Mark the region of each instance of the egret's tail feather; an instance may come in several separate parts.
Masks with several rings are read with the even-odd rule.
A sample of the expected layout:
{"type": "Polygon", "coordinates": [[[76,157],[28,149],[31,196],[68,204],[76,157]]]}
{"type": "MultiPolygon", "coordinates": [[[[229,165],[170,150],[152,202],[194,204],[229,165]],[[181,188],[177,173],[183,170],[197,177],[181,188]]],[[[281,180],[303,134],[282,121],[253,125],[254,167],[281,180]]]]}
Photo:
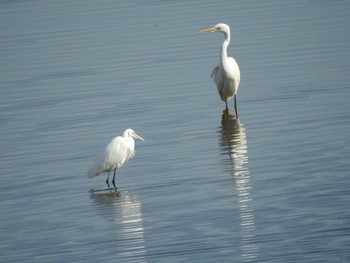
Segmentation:
{"type": "Polygon", "coordinates": [[[98,175],[99,175],[99,173],[94,171],[89,170],[87,173],[87,177],[91,179],[92,178],[98,175]]]}

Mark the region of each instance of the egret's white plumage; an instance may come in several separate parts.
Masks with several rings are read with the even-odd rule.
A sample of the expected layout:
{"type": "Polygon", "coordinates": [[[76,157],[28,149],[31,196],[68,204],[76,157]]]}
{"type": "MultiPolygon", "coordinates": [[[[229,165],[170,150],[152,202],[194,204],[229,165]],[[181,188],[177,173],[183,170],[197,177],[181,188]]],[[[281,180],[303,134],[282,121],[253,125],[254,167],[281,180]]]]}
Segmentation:
{"type": "Polygon", "coordinates": [[[87,173],[87,178],[92,178],[104,172],[108,172],[108,174],[106,182],[109,188],[109,182],[108,182],[110,171],[114,171],[113,181],[112,182],[115,189],[116,189],[115,182],[115,178],[116,170],[120,168],[124,163],[134,156],[135,151],[134,149],[135,145],[134,138],[144,141],[144,139],[139,136],[131,129],[124,130],[123,136],[118,136],[112,139],[110,143],[106,146],[104,150],[97,155],[90,168],[87,173]]]}
{"type": "Polygon", "coordinates": [[[221,48],[221,53],[220,62],[218,66],[213,69],[211,76],[214,80],[217,87],[218,92],[222,101],[224,101],[226,105],[226,109],[228,109],[227,103],[234,95],[235,104],[234,102],[236,115],[237,115],[237,104],[236,95],[239,87],[240,81],[240,72],[239,67],[237,63],[234,58],[228,57],[227,53],[227,49],[230,42],[230,28],[227,24],[219,23],[214,27],[202,30],[200,32],[224,32],[225,38],[221,48]]]}

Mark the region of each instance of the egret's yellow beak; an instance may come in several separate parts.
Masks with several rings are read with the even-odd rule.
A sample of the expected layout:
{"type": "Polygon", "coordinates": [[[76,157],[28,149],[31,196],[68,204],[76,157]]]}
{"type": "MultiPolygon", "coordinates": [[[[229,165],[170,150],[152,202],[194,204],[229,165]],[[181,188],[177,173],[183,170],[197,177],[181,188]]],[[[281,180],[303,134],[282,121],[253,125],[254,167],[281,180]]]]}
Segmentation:
{"type": "Polygon", "coordinates": [[[134,132],[132,135],[133,138],[138,139],[142,141],[143,141],[145,140],[134,132]]]}
{"type": "Polygon", "coordinates": [[[200,32],[214,32],[218,30],[214,27],[211,28],[207,28],[207,29],[200,30],[200,32]]]}

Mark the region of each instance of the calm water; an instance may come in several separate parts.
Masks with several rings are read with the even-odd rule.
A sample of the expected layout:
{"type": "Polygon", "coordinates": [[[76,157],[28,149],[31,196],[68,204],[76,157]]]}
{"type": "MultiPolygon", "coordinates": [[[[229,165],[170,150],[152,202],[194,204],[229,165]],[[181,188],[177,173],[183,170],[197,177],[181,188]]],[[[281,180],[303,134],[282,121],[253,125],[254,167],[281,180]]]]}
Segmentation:
{"type": "Polygon", "coordinates": [[[219,1],[203,3],[199,1],[0,1],[0,218],[0,262],[316,262],[350,262],[350,135],[350,62],[350,1],[219,1]],[[217,64],[223,36],[219,34],[200,34],[199,30],[219,23],[225,22],[231,25],[233,33],[229,54],[235,57],[241,67],[242,79],[238,97],[239,120],[226,111],[210,78],[211,69],[217,64]],[[105,192],[105,175],[90,180],[86,179],[86,171],[95,155],[110,139],[131,127],[147,141],[136,143],[136,156],[120,169],[117,179],[120,194],[105,192]]]}

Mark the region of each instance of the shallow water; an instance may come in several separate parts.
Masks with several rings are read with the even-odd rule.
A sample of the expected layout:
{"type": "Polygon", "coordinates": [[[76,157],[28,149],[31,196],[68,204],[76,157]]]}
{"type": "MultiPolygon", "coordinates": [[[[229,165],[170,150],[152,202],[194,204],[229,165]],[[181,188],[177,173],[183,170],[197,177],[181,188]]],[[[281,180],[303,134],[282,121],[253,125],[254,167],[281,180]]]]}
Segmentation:
{"type": "Polygon", "coordinates": [[[349,47],[350,4],[346,1],[240,2],[224,1],[203,3],[199,1],[129,1],[101,1],[0,1],[0,137],[0,262],[7,262],[173,262],[348,262],[350,241],[349,170],[350,166],[349,47]],[[221,34],[200,34],[198,30],[215,25],[218,21],[230,24],[233,34],[229,54],[235,57],[241,68],[242,79],[238,97],[239,120],[230,112],[225,112],[210,77],[211,70],[218,62],[219,48],[223,39],[221,34]],[[136,141],[136,156],[119,170],[117,180],[119,194],[105,190],[105,175],[90,180],[86,179],[86,172],[96,153],[114,136],[132,127],[146,142],[136,141]]]}

